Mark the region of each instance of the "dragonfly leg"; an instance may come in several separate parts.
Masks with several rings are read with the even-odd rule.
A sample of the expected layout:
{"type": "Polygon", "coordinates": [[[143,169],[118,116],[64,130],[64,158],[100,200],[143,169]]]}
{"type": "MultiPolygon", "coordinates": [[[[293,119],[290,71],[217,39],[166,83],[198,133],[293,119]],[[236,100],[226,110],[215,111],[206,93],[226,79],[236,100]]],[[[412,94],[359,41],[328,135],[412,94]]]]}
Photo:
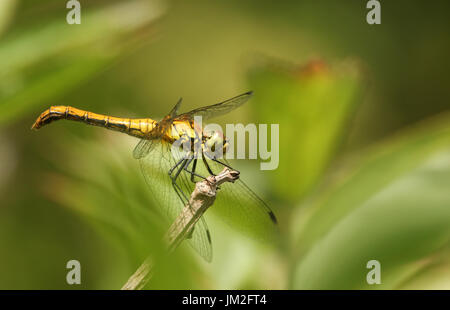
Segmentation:
{"type": "Polygon", "coordinates": [[[175,175],[172,179],[175,183],[177,179],[182,170],[184,170],[190,174],[191,176],[191,181],[195,183],[194,178],[194,176],[196,176],[203,179],[207,178],[196,173],[195,172],[196,163],[197,159],[193,156],[189,155],[183,158],[172,167],[169,171],[169,175],[171,176],[176,167],[178,167],[181,163],[182,167],[180,167],[175,175]],[[193,170],[189,170],[188,168],[190,164],[194,159],[194,163],[193,170]]]}
{"type": "Polygon", "coordinates": [[[197,162],[197,158],[195,158],[194,161],[192,169],[193,174],[192,172],[191,177],[191,182],[194,182],[194,175],[196,168],[197,162]]]}
{"type": "Polygon", "coordinates": [[[206,180],[206,177],[205,177],[201,175],[196,173],[195,170],[196,170],[197,158],[192,158],[193,160],[193,165],[192,170],[189,170],[188,167],[190,163],[190,162],[185,166],[184,170],[190,174],[191,176],[190,178],[191,182],[196,183],[194,178],[195,176],[200,178],[206,180]]]}
{"type": "Polygon", "coordinates": [[[184,192],[176,182],[179,175],[184,168],[188,160],[187,158],[184,158],[180,161],[170,169],[169,174],[170,179],[171,178],[172,182],[172,186],[173,186],[175,191],[179,197],[181,201],[185,204],[189,201],[185,193],[184,192]],[[180,166],[176,172],[174,176],[173,174],[172,176],[174,169],[179,166],[180,166]]]}
{"type": "Polygon", "coordinates": [[[199,175],[194,172],[187,169],[187,168],[194,159],[194,158],[193,154],[189,154],[177,162],[169,171],[169,175],[172,181],[172,184],[175,190],[180,198],[183,202],[185,204],[189,202],[189,200],[186,194],[177,183],[177,180],[181,172],[184,170],[191,174],[191,181],[193,178],[193,176],[197,176],[201,178],[205,179],[203,176],[199,175]],[[175,174],[176,175],[173,175],[173,171],[178,167],[179,167],[175,174]]]}
{"type": "Polygon", "coordinates": [[[211,158],[211,160],[224,166],[230,169],[237,171],[238,170],[236,170],[232,167],[227,164],[220,161],[215,158],[211,158]]]}
{"type": "Polygon", "coordinates": [[[215,175],[213,176],[217,175],[213,173],[208,163],[207,162],[205,157],[203,156],[202,155],[203,164],[204,162],[205,166],[210,174],[211,175],[215,175]]]}
{"type": "Polygon", "coordinates": [[[183,157],[183,158],[180,159],[174,166],[170,168],[168,172],[169,176],[171,176],[173,172],[182,162],[186,160],[187,159],[183,157]]]}

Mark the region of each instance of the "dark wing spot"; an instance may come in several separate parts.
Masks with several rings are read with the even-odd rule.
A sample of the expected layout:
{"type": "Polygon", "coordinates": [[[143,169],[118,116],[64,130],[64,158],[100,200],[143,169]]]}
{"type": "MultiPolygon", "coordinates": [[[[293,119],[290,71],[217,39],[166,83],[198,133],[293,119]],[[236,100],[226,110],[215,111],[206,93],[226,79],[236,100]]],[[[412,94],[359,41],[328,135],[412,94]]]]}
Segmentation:
{"type": "Polygon", "coordinates": [[[274,224],[278,224],[276,223],[278,222],[276,217],[274,213],[270,210],[269,212],[268,210],[268,213],[271,219],[274,224]]]}
{"type": "Polygon", "coordinates": [[[213,244],[212,243],[210,232],[208,228],[206,231],[207,237],[209,244],[213,244]]]}

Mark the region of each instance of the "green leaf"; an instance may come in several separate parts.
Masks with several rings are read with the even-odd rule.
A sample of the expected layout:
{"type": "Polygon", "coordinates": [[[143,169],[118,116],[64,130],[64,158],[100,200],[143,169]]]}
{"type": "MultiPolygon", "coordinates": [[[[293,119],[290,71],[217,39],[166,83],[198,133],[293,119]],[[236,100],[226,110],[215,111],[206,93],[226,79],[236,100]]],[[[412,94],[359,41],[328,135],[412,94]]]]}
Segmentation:
{"type": "Polygon", "coordinates": [[[265,66],[254,69],[251,73],[249,78],[251,88],[254,92],[253,109],[257,119],[260,123],[279,124],[279,165],[277,169],[267,172],[271,180],[271,188],[280,200],[294,201],[303,195],[317,182],[335,151],[341,139],[343,131],[355,108],[356,97],[360,89],[361,83],[354,64],[348,64],[336,66],[329,68],[322,62],[313,61],[302,68],[265,66]]]}
{"type": "Polygon", "coordinates": [[[425,124],[421,129],[411,130],[393,140],[378,145],[375,152],[371,152],[361,164],[357,165],[352,174],[339,182],[333,189],[320,195],[313,204],[311,212],[298,240],[298,251],[305,254],[301,255],[294,273],[292,284],[295,289],[344,289],[373,288],[390,289],[405,285],[404,281],[423,267],[424,260],[449,247],[450,235],[450,155],[450,116],[434,119],[425,124]],[[381,274],[382,284],[374,287],[367,284],[366,276],[369,271],[366,267],[368,260],[378,260],[381,265],[381,274]]]}

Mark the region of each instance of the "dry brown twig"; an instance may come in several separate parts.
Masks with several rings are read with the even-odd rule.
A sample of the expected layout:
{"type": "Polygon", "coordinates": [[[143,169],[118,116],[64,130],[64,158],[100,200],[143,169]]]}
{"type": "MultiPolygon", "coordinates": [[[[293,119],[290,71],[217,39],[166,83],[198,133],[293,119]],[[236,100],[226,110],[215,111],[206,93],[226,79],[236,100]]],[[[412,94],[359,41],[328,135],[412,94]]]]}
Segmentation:
{"type": "MultiPolygon", "coordinates": [[[[239,172],[225,167],[222,172],[216,176],[209,176],[206,180],[196,183],[195,188],[190,197],[189,204],[186,205],[170,227],[165,237],[169,245],[167,250],[171,252],[177,248],[183,240],[189,237],[197,222],[204,213],[215,201],[218,186],[226,182],[233,182],[239,178],[239,172]]],[[[122,290],[138,290],[143,289],[148,282],[152,275],[152,264],[151,257],[147,257],[134,274],[129,278],[127,282],[122,288],[122,290]]]]}

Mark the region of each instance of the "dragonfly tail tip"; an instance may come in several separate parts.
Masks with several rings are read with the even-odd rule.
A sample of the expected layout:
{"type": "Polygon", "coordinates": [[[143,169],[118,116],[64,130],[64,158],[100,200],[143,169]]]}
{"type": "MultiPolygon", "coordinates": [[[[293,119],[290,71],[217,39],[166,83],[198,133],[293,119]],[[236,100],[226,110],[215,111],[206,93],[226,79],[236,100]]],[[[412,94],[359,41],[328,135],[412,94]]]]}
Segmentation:
{"type": "Polygon", "coordinates": [[[41,127],[39,123],[38,125],[38,122],[36,122],[32,125],[31,129],[33,130],[37,130],[41,127]]]}

